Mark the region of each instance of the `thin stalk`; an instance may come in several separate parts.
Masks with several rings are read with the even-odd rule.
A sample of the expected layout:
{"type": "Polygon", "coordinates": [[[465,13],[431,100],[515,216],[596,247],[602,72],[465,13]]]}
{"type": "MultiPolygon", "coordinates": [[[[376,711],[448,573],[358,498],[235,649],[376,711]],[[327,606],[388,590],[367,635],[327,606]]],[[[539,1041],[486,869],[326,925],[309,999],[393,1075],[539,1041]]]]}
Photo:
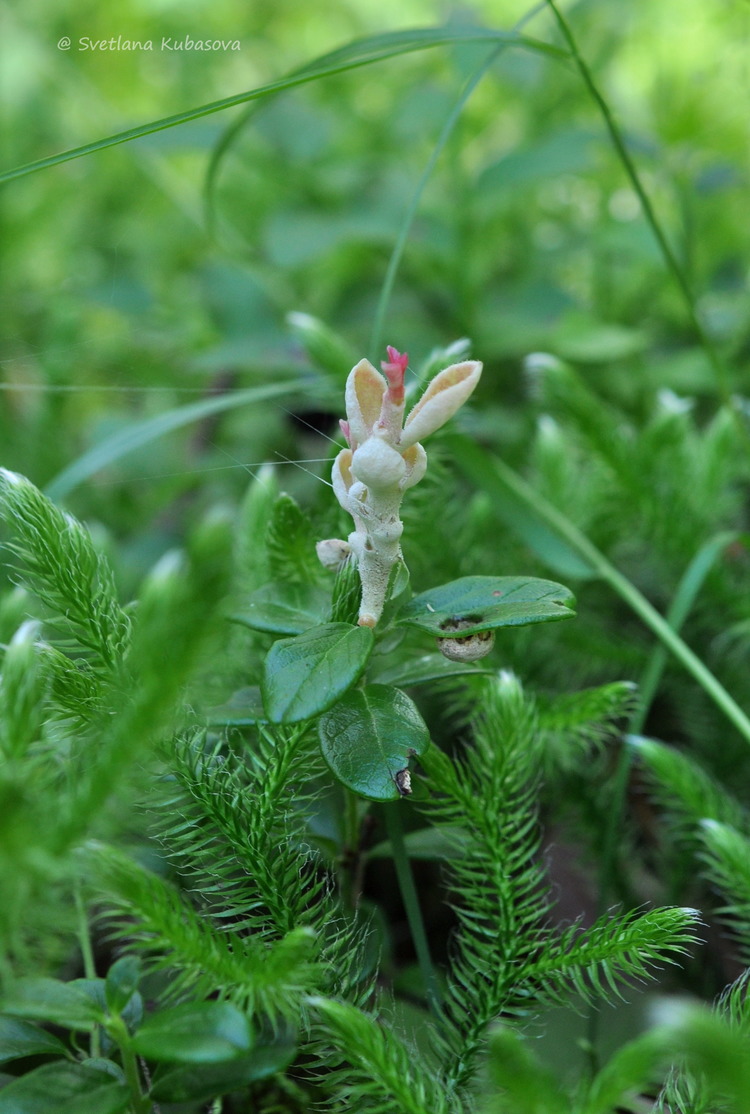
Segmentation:
{"type": "MultiPolygon", "coordinates": [[[[627,745],[621,745],[614,774],[603,839],[598,888],[598,912],[601,916],[610,905],[616,864],[618,840],[622,829],[628,785],[633,758],[632,749],[627,745]]],[[[685,621],[706,578],[720,553],[737,537],[736,533],[724,532],[710,539],[693,558],[681,578],[665,620],[677,635],[685,621]]],[[[660,642],[652,650],[638,686],[639,700],[628,721],[627,734],[640,734],[668,660],[667,650],[660,642]]],[[[596,1048],[599,1030],[599,1012],[593,1007],[588,1014],[587,1043],[591,1060],[591,1077],[596,1073],[596,1048]]]]}
{"type": "Polygon", "coordinates": [[[438,983],[431,957],[417,893],[406,849],[399,803],[385,805],[386,828],[391,847],[401,894],[422,977],[425,985],[428,1004],[432,1012],[438,1014],[440,1007],[440,1000],[438,983]]]}
{"type": "Polygon", "coordinates": [[[693,678],[750,745],[750,719],[719,681],[632,583],[620,573],[577,527],[501,460],[490,457],[464,436],[449,433],[444,439],[457,463],[478,486],[503,498],[509,493],[519,502],[523,504],[579,557],[591,572],[599,576],[635,613],[693,678]]]}
{"type": "MultiPolygon", "coordinates": [[[[75,879],[74,884],[74,896],[77,918],[77,932],[84,972],[86,979],[96,979],[96,968],[91,941],[89,925],[80,879],[75,879]]],[[[100,1056],[100,1035],[98,1026],[95,1026],[91,1033],[90,1044],[90,1054],[93,1059],[100,1056]]]]}
{"type": "Polygon", "coordinates": [[[131,1096],[130,1103],[132,1114],[148,1114],[154,1108],[151,1100],[143,1093],[136,1055],[130,1046],[130,1038],[126,1027],[121,1017],[117,1016],[110,1019],[107,1027],[108,1035],[118,1045],[121,1054],[123,1070],[131,1096]]]}
{"type": "Polygon", "coordinates": [[[493,50],[477,69],[466,84],[443,126],[439,138],[421,175],[402,222],[389,260],[379,298],[372,329],[370,347],[371,359],[376,360],[381,347],[385,320],[397,275],[413,222],[420,204],[423,192],[460,116],[469,98],[480,81],[503,49],[504,44],[493,50]]]}
{"type": "MultiPolygon", "coordinates": [[[[721,553],[738,538],[738,533],[726,531],[714,536],[694,556],[680,580],[666,615],[666,621],[677,635],[685,621],[706,578],[721,553]]],[[[627,733],[634,735],[640,734],[657,690],[668,659],[668,652],[662,644],[653,648],[638,684],[638,702],[628,722],[627,733]]]]}
{"type": "Polygon", "coordinates": [[[602,116],[610,138],[642,207],[643,212],[659,247],[666,265],[681,295],[694,330],[712,366],[721,398],[731,411],[737,412],[732,400],[728,374],[725,364],[715,344],[704,328],[699,316],[694,295],[684,270],[680,264],[659,220],[628,150],[620,130],[605,99],[599,90],[589,67],[579,50],[573,31],[554,0],[545,0],[552,12],[587,89],[602,116]]]}
{"type": "Polygon", "coordinates": [[[121,1051],[125,1076],[132,1096],[131,1101],[132,1114],[149,1114],[152,1108],[152,1102],[141,1093],[140,1080],[136,1058],[132,1050],[123,1047],[121,1051]]]}
{"type": "MultiPolygon", "coordinates": [[[[420,177],[402,221],[388,264],[378,302],[369,345],[371,358],[376,361],[382,345],[384,325],[396,277],[405,249],[412,225],[421,202],[423,192],[433,172],[468,101],[479,83],[508,44],[500,43],[481,63],[467,81],[456,103],[447,117],[431,155],[420,177]]],[[[545,0],[541,0],[512,27],[512,32],[517,32],[544,8],[545,0]]]]}
{"type": "MultiPolygon", "coordinates": [[[[666,622],[677,637],[709,572],[718,556],[737,535],[729,531],[716,536],[700,549],[691,561],[680,581],[666,616],[666,622]]],[[[605,911],[609,903],[610,885],[616,852],[617,839],[621,828],[630,769],[632,762],[632,751],[628,746],[622,746],[614,779],[611,806],[608,811],[608,823],[604,842],[599,890],[600,914],[605,911]]],[[[668,660],[668,653],[663,644],[657,644],[652,650],[638,685],[639,700],[628,721],[627,735],[640,734],[668,660]]]]}

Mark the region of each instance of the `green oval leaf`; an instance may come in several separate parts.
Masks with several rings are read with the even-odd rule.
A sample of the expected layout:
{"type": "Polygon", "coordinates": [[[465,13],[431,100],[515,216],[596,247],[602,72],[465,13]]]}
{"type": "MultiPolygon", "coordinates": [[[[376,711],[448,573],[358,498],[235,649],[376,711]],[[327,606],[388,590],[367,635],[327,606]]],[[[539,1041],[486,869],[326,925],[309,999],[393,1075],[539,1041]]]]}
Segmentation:
{"type": "Polygon", "coordinates": [[[266,721],[267,717],[262,703],[261,694],[259,686],[246,686],[234,692],[225,704],[209,709],[206,713],[206,719],[209,726],[214,727],[232,727],[252,725],[260,721],[266,721]]]}
{"type": "Polygon", "coordinates": [[[138,1030],[132,1040],[132,1047],[139,1054],[150,1060],[208,1064],[231,1060],[249,1051],[252,1045],[252,1035],[247,1017],[228,1002],[205,1002],[186,1004],[159,1012],[148,1019],[138,1030]]]}
{"type": "Polygon", "coordinates": [[[311,585],[287,585],[270,582],[251,594],[242,612],[231,616],[231,620],[253,629],[269,633],[297,635],[322,622],[327,614],[329,602],[325,589],[311,585]]]}
{"type": "Polygon", "coordinates": [[[203,1102],[220,1095],[241,1090],[251,1083],[282,1071],[291,1063],[296,1053],[296,1046],[288,1041],[280,1040],[274,1043],[259,1046],[246,1055],[224,1063],[209,1065],[187,1065],[157,1070],[150,1093],[152,1100],[166,1103],[203,1102]]]}
{"type": "MultiPolygon", "coordinates": [[[[437,824],[430,827],[408,832],[404,837],[404,842],[409,859],[440,860],[465,859],[469,851],[472,837],[469,831],[454,824],[437,824]]],[[[367,858],[393,858],[393,848],[389,839],[378,844],[367,852],[367,858]]]]}
{"type": "Polygon", "coordinates": [[[111,1013],[120,1014],[136,992],[141,971],[141,961],[137,956],[127,955],[117,960],[110,968],[107,974],[105,982],[105,994],[107,1007],[111,1013]]]}
{"type": "Polygon", "coordinates": [[[425,630],[438,637],[445,635],[444,625],[454,619],[472,620],[472,625],[461,630],[462,637],[476,632],[507,626],[518,626],[573,617],[574,597],[568,589],[558,583],[539,578],[471,576],[459,579],[418,595],[403,608],[399,622],[425,630]]]}
{"type": "Polygon", "coordinates": [[[319,732],[323,756],[334,774],[342,783],[362,796],[375,801],[390,801],[399,799],[401,795],[395,780],[397,773],[406,768],[411,757],[422,754],[430,744],[429,732],[414,703],[401,690],[381,685],[371,685],[348,693],[320,719],[319,732]]]}
{"type": "Polygon", "coordinates": [[[438,651],[425,654],[411,655],[386,665],[385,657],[380,655],[371,664],[368,674],[373,683],[384,684],[397,684],[404,688],[415,686],[449,677],[472,675],[496,675],[497,667],[487,667],[474,663],[461,663],[449,660],[438,651]]]}
{"type": "Polygon", "coordinates": [[[327,624],[305,632],[292,639],[284,639],[276,642],[265,658],[262,692],[265,709],[271,722],[290,723],[314,717],[332,706],[361,676],[374,643],[372,629],[341,623],[327,624]]]}
{"type": "Polygon", "coordinates": [[[72,1030],[91,1030],[96,1023],[104,1020],[104,1012],[84,989],[54,979],[30,977],[17,980],[2,1001],[2,1012],[21,1017],[54,1023],[72,1030]]]}
{"type": "Polygon", "coordinates": [[[0,1017],[0,1064],[29,1056],[47,1054],[62,1056],[66,1054],[66,1047],[58,1038],[26,1021],[7,1017],[0,1017]]]}
{"type": "Polygon", "coordinates": [[[13,1081],[0,1091],[0,1114],[118,1114],[129,1106],[131,1095],[126,1085],[114,1081],[108,1074],[93,1068],[66,1062],[58,1062],[45,1065],[13,1081]]]}

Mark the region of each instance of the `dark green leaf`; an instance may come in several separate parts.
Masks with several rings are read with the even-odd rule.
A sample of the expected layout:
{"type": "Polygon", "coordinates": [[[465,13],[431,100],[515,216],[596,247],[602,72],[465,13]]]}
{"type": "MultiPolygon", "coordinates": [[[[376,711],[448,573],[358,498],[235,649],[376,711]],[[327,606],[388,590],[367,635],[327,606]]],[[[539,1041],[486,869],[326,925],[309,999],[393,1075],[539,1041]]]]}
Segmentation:
{"type": "MultiPolygon", "coordinates": [[[[105,980],[100,978],[90,979],[83,978],[70,981],[67,986],[84,994],[99,1012],[99,1016],[104,1016],[109,1010],[105,980]]],[[[140,994],[136,991],[129,998],[119,1012],[129,1029],[134,1030],[140,1023],[143,1016],[143,1002],[140,994]]]]}
{"type": "Polygon", "coordinates": [[[471,481],[490,495],[494,508],[503,520],[546,565],[559,575],[581,579],[588,579],[598,575],[596,568],[585,559],[562,534],[541,518],[534,507],[530,506],[514,473],[499,458],[490,456],[473,441],[464,435],[449,433],[442,437],[457,464],[471,481]]]}
{"type": "MultiPolygon", "coordinates": [[[[472,837],[468,831],[456,825],[438,825],[409,832],[403,837],[409,859],[436,860],[464,859],[472,837]]],[[[388,840],[378,844],[367,853],[367,858],[376,858],[393,857],[392,843],[388,840]]]]}
{"type": "Polygon", "coordinates": [[[67,984],[54,979],[29,977],[21,979],[14,983],[2,1002],[2,1012],[16,1016],[50,1022],[75,1030],[91,1030],[96,1023],[104,1020],[104,1013],[84,990],[73,984],[67,984]]]}
{"type": "Polygon", "coordinates": [[[0,1017],[0,1064],[28,1056],[43,1054],[64,1055],[66,1050],[62,1042],[54,1036],[26,1021],[7,1017],[0,1017]]]}
{"type": "Polygon", "coordinates": [[[125,1074],[121,1066],[112,1060],[100,1057],[91,1057],[81,1061],[82,1065],[103,1073],[110,1076],[118,1082],[125,1083],[127,1082],[125,1074]]]}
{"type": "Polygon", "coordinates": [[[150,1094],[155,1101],[168,1103],[205,1101],[214,1097],[245,1087],[249,1084],[284,1070],[294,1057],[296,1049],[293,1043],[280,1041],[276,1043],[257,1047],[248,1054],[225,1063],[211,1065],[171,1067],[157,1072],[150,1094]]]}
{"type": "Polygon", "coordinates": [[[393,621],[404,604],[408,600],[410,593],[410,575],[407,567],[403,560],[399,560],[391,570],[386,601],[379,624],[383,628],[393,621]]]}
{"type": "Polygon", "coordinates": [[[141,962],[137,956],[123,956],[112,965],[106,976],[105,987],[106,1004],[111,1013],[120,1014],[137,990],[141,969],[141,962]]]}
{"type": "Polygon", "coordinates": [[[265,708],[271,721],[289,723],[312,718],[331,707],[361,676],[374,643],[372,629],[340,623],[323,625],[290,639],[276,641],[265,659],[262,690],[265,708]]]}
{"type": "Polygon", "coordinates": [[[258,686],[248,686],[236,691],[225,704],[209,709],[205,716],[209,726],[236,726],[251,725],[261,721],[266,721],[267,717],[263,707],[260,689],[258,686]]]}
{"type": "Polygon", "coordinates": [[[287,585],[270,583],[259,589],[250,596],[243,611],[231,616],[232,620],[256,630],[277,634],[299,634],[320,623],[325,619],[328,608],[328,599],[324,588],[308,585],[287,585]]]}
{"type": "Polygon", "coordinates": [[[484,667],[478,664],[461,663],[450,660],[437,651],[425,654],[418,654],[408,659],[389,664],[378,655],[377,664],[374,659],[367,676],[373,683],[384,684],[397,684],[403,687],[415,686],[443,678],[468,675],[496,674],[496,668],[484,667]]]}
{"type": "Polygon", "coordinates": [[[252,1035],[247,1017],[231,1004],[224,1002],[206,1002],[202,1003],[189,1003],[159,1012],[151,1017],[139,1028],[132,1041],[132,1046],[137,1053],[151,1060],[198,1064],[216,1063],[232,1059],[249,1051],[252,1045],[252,1035]]]}
{"type": "Polygon", "coordinates": [[[557,583],[539,578],[471,576],[459,579],[418,595],[403,608],[399,622],[428,631],[437,637],[445,635],[445,625],[456,619],[471,620],[472,625],[461,630],[461,636],[467,636],[475,632],[507,626],[517,626],[572,617],[574,598],[568,589],[557,583]]]}
{"type": "Polygon", "coordinates": [[[413,702],[400,690],[380,685],[371,685],[362,690],[354,690],[346,694],[320,721],[319,730],[323,756],[337,778],[352,790],[371,800],[387,801],[399,799],[401,795],[395,779],[397,773],[407,767],[410,757],[421,754],[431,744],[428,730],[413,702]]]}
{"type": "Polygon", "coordinates": [[[557,128],[554,132],[537,139],[534,143],[516,147],[497,161],[489,166],[480,174],[476,187],[478,196],[489,194],[496,205],[498,191],[505,189],[511,191],[527,187],[549,177],[555,178],[566,173],[578,173],[588,168],[592,161],[590,149],[594,140],[599,137],[595,131],[576,128],[557,128]]]}
{"type": "Polygon", "coordinates": [[[108,1074],[90,1067],[61,1061],[45,1065],[23,1076],[11,1083],[0,1092],[0,1114],[118,1114],[130,1104],[130,1093],[127,1086],[114,1081],[108,1074]]]}

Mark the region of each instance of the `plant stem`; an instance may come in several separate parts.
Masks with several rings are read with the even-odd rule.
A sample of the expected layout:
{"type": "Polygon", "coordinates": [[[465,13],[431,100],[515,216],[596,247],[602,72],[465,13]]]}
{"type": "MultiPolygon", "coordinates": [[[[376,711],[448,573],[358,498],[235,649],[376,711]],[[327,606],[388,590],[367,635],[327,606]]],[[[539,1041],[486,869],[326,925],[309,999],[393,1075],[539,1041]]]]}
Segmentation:
{"type": "Polygon", "coordinates": [[[424,982],[428,1004],[432,1012],[438,1014],[440,1007],[440,999],[437,979],[432,961],[416,889],[405,845],[400,808],[402,804],[399,802],[385,805],[386,826],[402,898],[422,977],[424,982]]]}
{"type": "MultiPolygon", "coordinates": [[[[606,825],[604,831],[598,889],[598,912],[601,916],[609,906],[612,893],[612,882],[615,874],[618,839],[622,829],[627,792],[632,764],[632,749],[626,744],[621,746],[613,778],[606,825]]],[[[710,570],[719,554],[738,536],[734,533],[724,532],[710,539],[692,559],[680,581],[665,620],[675,633],[679,632],[710,570]]],[[[657,644],[652,650],[638,686],[639,700],[628,721],[627,734],[638,734],[642,729],[668,659],[667,651],[662,644],[657,644]]],[[[592,1059],[592,1079],[596,1069],[595,1052],[599,1028],[599,1012],[593,1007],[588,1014],[587,1039],[592,1059]]]]}
{"type": "MultiPolygon", "coordinates": [[[[715,535],[696,553],[679,582],[666,616],[666,621],[675,633],[679,633],[708,574],[719,556],[738,536],[736,532],[727,531],[715,535]]],[[[652,651],[638,683],[638,703],[628,722],[627,734],[639,734],[642,729],[668,659],[667,651],[663,645],[656,645],[652,651]]]]}
{"type": "MultiPolygon", "coordinates": [[[[376,361],[382,345],[384,324],[396,277],[412,225],[419,207],[424,190],[472,93],[503,50],[510,44],[502,42],[490,52],[467,81],[443,126],[435,146],[421,175],[402,221],[388,264],[380,294],[373,324],[369,346],[371,358],[376,361]]],[[[511,28],[516,33],[544,8],[544,0],[540,0],[511,28]]]]}
{"type": "Polygon", "coordinates": [[[680,264],[659,220],[628,150],[620,130],[607,103],[595,82],[591,71],[578,48],[577,42],[570,26],[561,12],[555,0],[545,0],[552,12],[586,87],[602,116],[610,138],[641,205],[645,217],[657,242],[667,267],[682,297],[693,328],[707,356],[715,374],[718,390],[724,404],[733,412],[737,413],[737,408],[732,399],[727,368],[715,344],[703,326],[698,313],[695,298],[684,270],[680,264]]]}
{"type": "MultiPolygon", "coordinates": [[[[82,885],[80,879],[75,879],[73,888],[77,917],[77,932],[84,970],[84,974],[87,979],[96,979],[96,970],[89,928],[88,918],[82,891],[82,885]]],[[[100,1035],[98,1026],[95,1026],[91,1033],[90,1044],[90,1054],[93,1059],[100,1055],[100,1035]]]]}
{"type": "Polygon", "coordinates": [[[151,1100],[143,1094],[136,1056],[130,1045],[129,1035],[125,1024],[119,1015],[114,1015],[109,1018],[106,1026],[109,1037],[118,1045],[122,1060],[123,1069],[131,1095],[130,1103],[132,1114],[148,1114],[152,1109],[151,1100]]]}
{"type": "Polygon", "coordinates": [[[390,257],[381,289],[372,329],[369,348],[372,360],[376,360],[382,344],[384,324],[396,277],[413,223],[425,188],[458,120],[469,98],[480,81],[506,44],[494,49],[478,68],[466,84],[443,126],[437,142],[421,175],[402,222],[390,257]]]}
{"type": "Polygon", "coordinates": [[[142,1094],[136,1057],[132,1051],[122,1046],[121,1051],[123,1062],[123,1067],[129,1088],[132,1096],[131,1103],[133,1114],[148,1114],[152,1107],[150,1100],[142,1094]]]}
{"type": "Polygon", "coordinates": [[[622,575],[575,525],[529,485],[523,478],[498,458],[490,457],[464,436],[449,433],[444,438],[458,465],[479,486],[504,501],[510,493],[516,504],[523,504],[580,558],[592,573],[597,574],[639,617],[673,656],[677,659],[750,745],[750,719],[712,673],[632,583],[622,575]]]}

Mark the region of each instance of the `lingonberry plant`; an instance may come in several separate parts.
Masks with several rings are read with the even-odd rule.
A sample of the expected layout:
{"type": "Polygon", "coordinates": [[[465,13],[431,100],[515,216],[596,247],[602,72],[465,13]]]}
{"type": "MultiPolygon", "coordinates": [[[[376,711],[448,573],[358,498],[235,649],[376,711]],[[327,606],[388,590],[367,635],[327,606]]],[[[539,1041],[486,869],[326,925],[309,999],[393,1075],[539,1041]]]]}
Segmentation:
{"type": "MultiPolygon", "coordinates": [[[[71,981],[5,972],[1,1023],[7,1058],[30,1057],[30,1069],[0,1092],[0,1112],[52,1109],[52,1097],[78,1112],[171,1109],[254,1110],[470,1111],[484,1093],[486,1108],[530,1110],[530,1096],[543,1094],[562,1111],[568,1100],[528,1062],[511,1028],[491,1034],[492,1022],[532,1017],[550,1003],[604,1000],[683,952],[694,932],[695,912],[676,908],[605,914],[589,926],[556,927],[539,844],[536,800],[547,732],[573,738],[594,715],[601,731],[628,706],[629,686],[608,686],[561,714],[545,708],[489,656],[487,632],[573,617],[571,593],[555,581],[493,575],[489,569],[412,594],[402,551],[401,497],[427,470],[420,440],[451,418],[479,382],[480,365],[470,360],[439,372],[403,424],[406,356],[389,347],[385,381],[366,360],[357,364],[346,383],[345,447],[334,461],[334,494],[357,525],[348,542],[318,544],[296,503],[257,480],[251,486],[243,519],[252,525],[254,559],[272,578],[246,596],[246,568],[232,566],[226,521],[209,521],[195,534],[188,557],[168,556],[157,566],[134,605],[120,607],[111,570],[83,527],[16,473],[0,473],[0,502],[19,581],[41,604],[40,623],[24,621],[6,647],[0,691],[5,799],[14,819],[3,872],[14,881],[3,908],[7,960],[29,969],[27,907],[48,885],[70,886],[76,897],[85,976],[71,981]],[[387,839],[378,852],[394,859],[419,961],[414,987],[422,1034],[416,1046],[389,1007],[381,920],[362,888],[379,808],[385,813],[387,839]],[[444,971],[432,960],[408,861],[411,841],[422,840],[446,864],[447,894],[457,925],[444,971]],[[453,756],[435,746],[414,693],[447,678],[462,686],[466,739],[453,756]],[[109,806],[130,780],[145,794],[138,806],[151,834],[128,854],[109,806]],[[117,947],[109,971],[98,978],[85,919],[91,902],[117,947]],[[238,671],[237,653],[243,654],[245,684],[219,708],[199,710],[201,697],[238,671]],[[419,824],[405,839],[400,813],[407,806],[419,824]],[[477,1090],[477,1073],[489,1054],[493,1075],[477,1090]]],[[[593,1086],[613,1102],[676,1043],[675,1031],[660,1031],[593,1086]]],[[[689,1016],[685,1033],[709,1022],[689,1016]]],[[[427,542],[418,536],[403,541],[405,550],[427,542]]],[[[591,1097],[586,1111],[611,1109],[591,1097]]]]}
{"type": "Polygon", "coordinates": [[[747,513],[748,464],[746,138],[743,6],[680,0],[678,37],[670,0],[637,5],[536,3],[507,31],[464,8],[443,25],[372,32],[380,7],[366,2],[179,5],[138,1],[126,15],[145,40],[89,39],[92,5],[67,6],[65,36],[51,48],[48,20],[18,14],[4,24],[18,165],[0,169],[7,255],[0,365],[0,830],[0,1114],[746,1114],[750,1108],[750,846],[747,681],[750,650],[747,513]],[[161,117],[94,140],[86,118],[102,89],[101,111],[162,102],[161,117]],[[246,28],[227,69],[213,39],[182,38],[174,22],[200,18],[246,28]],[[415,361],[382,342],[387,333],[417,351],[468,333],[487,364],[482,379],[467,338],[415,361]],[[244,466],[253,479],[245,493],[218,468],[198,483],[192,460],[244,466]],[[301,41],[327,52],[280,78],[274,70],[284,38],[297,68],[301,41]],[[224,95],[240,66],[265,74],[266,84],[224,95]],[[83,127],[76,146],[54,154],[38,144],[83,127]],[[284,450],[315,479],[268,464],[284,450]],[[319,446],[343,414],[335,457],[319,446]],[[364,36],[332,49],[343,21],[364,36]],[[206,396],[182,405],[160,401],[187,390],[206,396]],[[200,88],[187,110],[168,98],[200,88]],[[195,426],[189,445],[165,435],[195,426]]]}

